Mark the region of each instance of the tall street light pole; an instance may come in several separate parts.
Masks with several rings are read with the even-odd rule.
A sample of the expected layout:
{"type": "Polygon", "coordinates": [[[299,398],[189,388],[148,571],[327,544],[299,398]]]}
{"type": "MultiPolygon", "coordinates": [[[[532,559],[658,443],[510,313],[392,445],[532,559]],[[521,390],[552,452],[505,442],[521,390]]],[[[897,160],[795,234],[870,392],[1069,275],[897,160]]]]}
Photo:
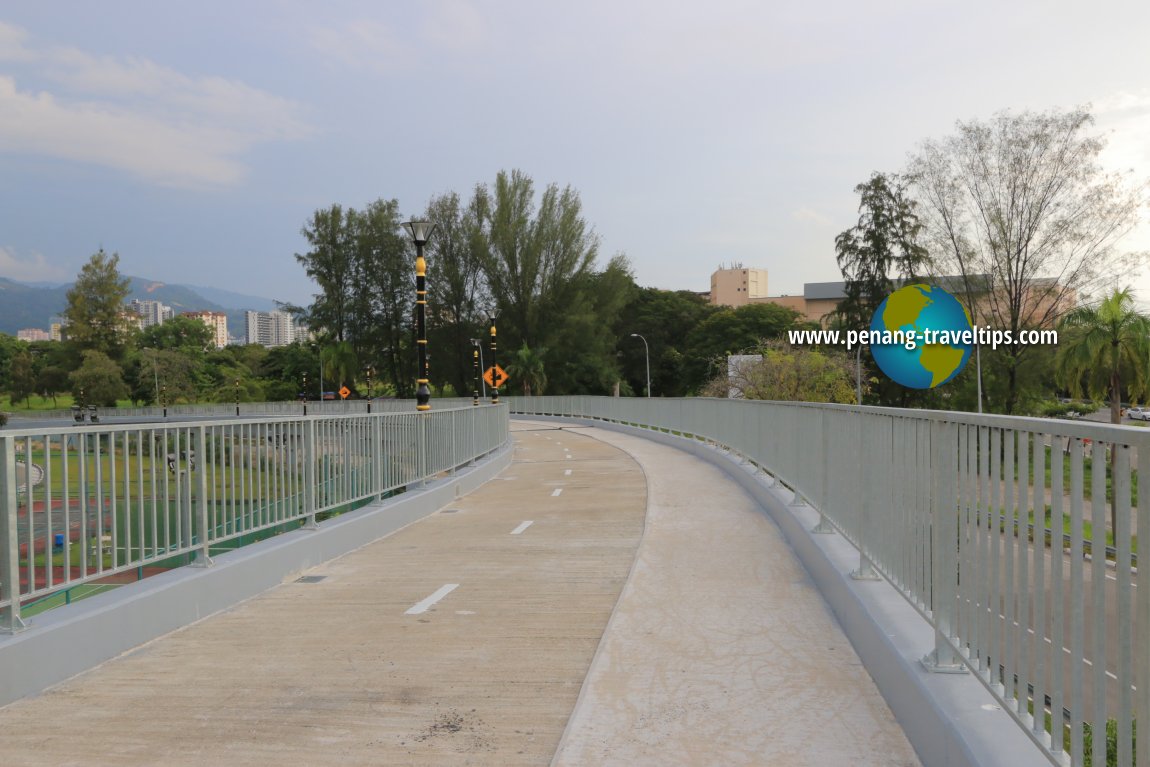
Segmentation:
{"type": "Polygon", "coordinates": [[[490,319],[490,349],[492,360],[493,379],[494,384],[492,389],[491,404],[498,404],[499,400],[499,389],[497,384],[499,379],[495,377],[495,371],[497,366],[496,357],[497,346],[496,339],[497,332],[494,315],[490,319]]]}
{"type": "Polygon", "coordinates": [[[473,372],[474,376],[473,393],[473,406],[479,406],[480,386],[480,367],[478,346],[473,347],[473,372]]]}
{"type": "Polygon", "coordinates": [[[474,338],[469,340],[477,351],[479,362],[479,385],[482,399],[487,397],[486,383],[482,376],[482,372],[486,369],[483,356],[483,346],[480,338],[474,338]]]}
{"type": "Polygon", "coordinates": [[[426,411],[431,409],[430,402],[431,394],[429,386],[429,375],[427,359],[426,316],[426,264],[423,254],[423,249],[435,227],[433,223],[425,221],[411,221],[404,224],[412,238],[417,250],[416,267],[416,287],[418,370],[416,398],[418,411],[426,411]]]}
{"type": "Polygon", "coordinates": [[[649,347],[645,337],[640,334],[632,333],[630,337],[635,337],[639,338],[643,341],[645,349],[646,369],[647,398],[651,398],[651,385],[649,359],[649,347]]]}

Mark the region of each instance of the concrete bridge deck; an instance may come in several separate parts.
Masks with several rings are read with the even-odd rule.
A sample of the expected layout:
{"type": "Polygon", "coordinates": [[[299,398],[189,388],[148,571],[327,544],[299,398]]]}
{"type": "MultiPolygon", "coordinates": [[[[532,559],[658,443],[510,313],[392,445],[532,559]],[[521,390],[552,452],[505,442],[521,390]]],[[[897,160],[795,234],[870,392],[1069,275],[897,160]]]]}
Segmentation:
{"type": "Polygon", "coordinates": [[[544,765],[805,765],[914,765],[919,761],[831,613],[774,526],[737,484],[702,459],[640,438],[600,430],[516,422],[516,459],[500,477],[437,513],[235,607],[153,642],[30,699],[0,709],[0,752],[4,765],[544,765]]]}

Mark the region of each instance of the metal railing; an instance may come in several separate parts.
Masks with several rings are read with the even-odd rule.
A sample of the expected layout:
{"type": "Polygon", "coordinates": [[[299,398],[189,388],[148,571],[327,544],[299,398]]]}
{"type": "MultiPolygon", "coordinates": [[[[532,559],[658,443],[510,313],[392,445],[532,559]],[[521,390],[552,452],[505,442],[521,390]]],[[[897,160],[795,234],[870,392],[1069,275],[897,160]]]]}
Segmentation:
{"type": "MultiPolygon", "coordinates": [[[[325,400],[270,402],[243,402],[239,404],[241,416],[248,417],[272,416],[281,417],[300,415],[337,415],[415,411],[415,399],[394,399],[380,398],[369,400],[325,400]]],[[[221,403],[112,408],[96,407],[92,408],[99,419],[138,418],[162,418],[177,419],[184,417],[235,416],[236,402],[221,403]]],[[[23,412],[13,415],[20,418],[43,419],[73,419],[76,415],[76,408],[23,412]]],[[[472,405],[472,398],[467,397],[433,399],[434,409],[448,409],[472,405]]],[[[84,410],[84,418],[88,417],[89,411],[84,410]]]]}
{"type": "Polygon", "coordinates": [[[502,405],[406,412],[119,425],[61,427],[0,431],[0,633],[22,629],[21,605],[66,588],[183,564],[209,565],[211,553],[293,526],[315,527],[318,516],[347,509],[465,465],[505,444],[509,436],[507,407],[502,405]]]}
{"type": "Polygon", "coordinates": [[[1133,726],[1138,715],[1150,723],[1150,567],[1140,573],[1132,562],[1137,530],[1150,530],[1150,489],[1139,487],[1150,470],[1150,429],[1083,422],[931,411],[737,400],[573,397],[507,397],[513,413],[583,417],[669,432],[737,453],[793,490],[796,502],[805,500],[822,515],[815,532],[838,531],[860,551],[857,578],[884,577],[932,624],[936,638],[922,662],[932,671],[975,673],[1053,764],[1129,765],[1150,763],[1150,734],[1135,742],[1133,726]],[[1027,531],[1046,528],[1053,534],[1032,535],[1027,531]]]}

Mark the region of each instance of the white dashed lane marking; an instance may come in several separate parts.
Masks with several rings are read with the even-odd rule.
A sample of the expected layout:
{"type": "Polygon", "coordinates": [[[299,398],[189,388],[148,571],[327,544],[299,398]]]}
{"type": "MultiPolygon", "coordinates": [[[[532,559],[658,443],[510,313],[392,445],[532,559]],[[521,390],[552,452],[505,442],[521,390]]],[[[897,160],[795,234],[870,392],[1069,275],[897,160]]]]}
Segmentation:
{"type": "Polygon", "coordinates": [[[414,605],[404,612],[407,615],[422,614],[435,604],[457,588],[460,584],[445,584],[428,597],[414,605]]]}

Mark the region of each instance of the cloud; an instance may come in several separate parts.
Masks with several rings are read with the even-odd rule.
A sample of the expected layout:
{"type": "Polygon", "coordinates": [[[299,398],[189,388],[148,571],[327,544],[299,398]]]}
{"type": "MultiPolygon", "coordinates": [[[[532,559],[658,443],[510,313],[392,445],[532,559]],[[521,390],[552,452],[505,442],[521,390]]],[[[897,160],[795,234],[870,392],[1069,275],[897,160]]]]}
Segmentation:
{"type": "Polygon", "coordinates": [[[312,47],[328,58],[350,68],[367,70],[385,74],[405,70],[413,65],[416,49],[401,39],[388,25],[372,20],[361,19],[346,24],[338,28],[320,28],[314,31],[311,37],[312,47]]]}
{"type": "Polygon", "coordinates": [[[490,40],[490,30],[483,16],[474,5],[466,0],[439,0],[411,6],[411,13],[417,14],[418,18],[400,18],[393,13],[384,21],[371,18],[360,18],[338,26],[317,28],[311,34],[310,45],[326,58],[342,66],[384,75],[419,71],[429,58],[455,54],[472,54],[490,40]]]}
{"type": "Polygon", "coordinates": [[[834,223],[832,219],[826,215],[807,207],[803,207],[792,212],[791,217],[794,220],[806,224],[811,224],[822,227],[831,225],[834,223]]]}
{"type": "Polygon", "coordinates": [[[21,282],[52,281],[67,280],[70,275],[64,270],[48,263],[44,256],[39,253],[32,254],[29,259],[21,260],[10,250],[0,246],[0,276],[21,282]]]}
{"type": "Polygon", "coordinates": [[[1103,162],[1110,167],[1122,171],[1133,169],[1144,181],[1150,166],[1150,142],[1146,141],[1150,133],[1150,90],[1144,89],[1138,93],[1124,92],[1113,93],[1095,102],[1094,111],[1098,127],[1106,133],[1107,146],[1102,155],[1103,162]]]}
{"type": "Polygon", "coordinates": [[[74,48],[30,46],[23,31],[0,22],[0,61],[30,62],[53,89],[34,92],[20,87],[15,76],[0,74],[0,151],[40,154],[106,166],[134,174],[148,181],[171,186],[212,186],[237,184],[246,174],[242,154],[258,143],[295,140],[309,135],[310,129],[299,116],[299,107],[293,102],[233,80],[216,77],[193,77],[140,58],[96,57],[74,48]]]}

